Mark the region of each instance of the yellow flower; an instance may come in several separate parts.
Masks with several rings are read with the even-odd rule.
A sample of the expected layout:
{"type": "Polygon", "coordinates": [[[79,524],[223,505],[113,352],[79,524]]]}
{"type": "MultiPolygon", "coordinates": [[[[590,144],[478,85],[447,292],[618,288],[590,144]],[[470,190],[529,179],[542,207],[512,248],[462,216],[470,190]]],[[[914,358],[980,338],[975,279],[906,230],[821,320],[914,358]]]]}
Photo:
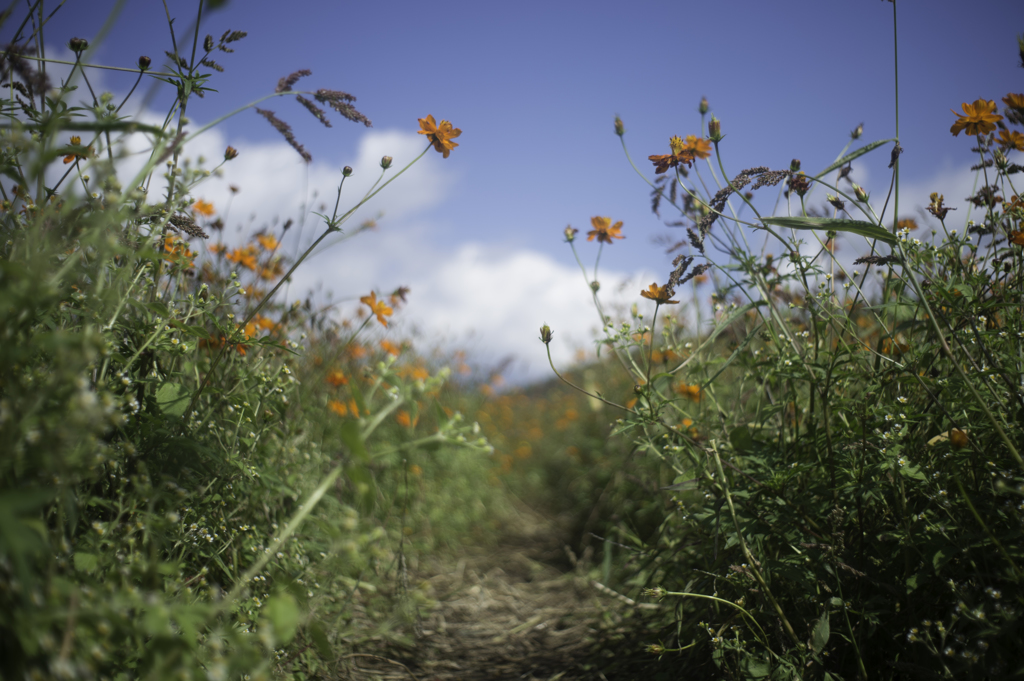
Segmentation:
{"type": "Polygon", "coordinates": [[[996,129],[995,123],[1004,119],[1001,115],[995,113],[997,104],[991,100],[977,99],[973,104],[963,103],[962,108],[964,113],[960,114],[951,110],[959,118],[951,127],[951,133],[957,137],[962,130],[968,135],[988,134],[996,129]]]}
{"type": "Polygon", "coordinates": [[[417,119],[422,129],[417,133],[427,135],[428,139],[433,145],[436,151],[443,154],[443,158],[448,158],[451,150],[460,145],[450,140],[461,135],[461,129],[454,128],[450,122],[442,120],[439,126],[432,115],[429,115],[425,118],[417,119]]]}
{"type": "Polygon", "coordinates": [[[378,301],[374,292],[371,292],[371,295],[360,297],[361,302],[369,306],[371,314],[374,314],[379,322],[386,327],[388,326],[386,317],[393,315],[393,309],[387,305],[384,301],[378,301]]]}
{"type": "Polygon", "coordinates": [[[602,217],[596,216],[591,218],[591,222],[594,229],[588,232],[587,240],[592,241],[596,238],[599,243],[605,243],[612,244],[614,239],[624,239],[620,232],[623,225],[622,221],[618,221],[613,226],[610,217],[602,217]]]}
{"type": "Polygon", "coordinates": [[[967,434],[963,431],[956,428],[951,428],[948,433],[951,444],[953,447],[959,449],[967,446],[969,441],[967,434]]]}
{"type": "MultiPolygon", "coordinates": [[[[696,158],[703,159],[710,157],[712,150],[712,144],[707,140],[699,138],[693,135],[688,135],[683,144],[683,150],[688,151],[696,158]]],[[[673,147],[674,153],[679,154],[673,147]]]]}
{"type": "Polygon", "coordinates": [[[1020,112],[1024,112],[1024,94],[1009,93],[1001,99],[1007,106],[1020,112]]]}
{"type": "Polygon", "coordinates": [[[996,138],[995,142],[1008,151],[1013,150],[1024,151],[1024,136],[1020,132],[1014,131],[1001,130],[996,138]]]}
{"type": "Polygon", "coordinates": [[[327,405],[329,409],[339,416],[345,416],[348,414],[348,410],[347,406],[343,403],[335,400],[329,400],[327,405]]]}
{"type": "Polygon", "coordinates": [[[272,235],[259,234],[255,238],[265,250],[274,251],[280,246],[279,241],[272,235]]]}
{"type": "Polygon", "coordinates": [[[195,201],[191,208],[194,212],[204,217],[212,217],[215,213],[213,204],[202,199],[195,201]]]}
{"type": "Polygon", "coordinates": [[[338,387],[349,383],[347,378],[340,370],[331,370],[326,377],[326,382],[334,387],[338,387]]]}
{"type": "Polygon", "coordinates": [[[681,153],[686,147],[684,142],[679,136],[674,136],[670,138],[670,146],[673,155],[677,155],[681,153]]]}
{"type": "Polygon", "coordinates": [[[678,304],[679,301],[674,300],[670,300],[672,294],[669,290],[668,285],[660,286],[653,282],[646,291],[641,291],[641,296],[655,301],[658,305],[667,304],[678,304]]]}
{"type": "Polygon", "coordinates": [[[396,356],[400,355],[401,351],[400,347],[392,343],[387,340],[381,340],[380,345],[383,350],[389,354],[396,356]]]}

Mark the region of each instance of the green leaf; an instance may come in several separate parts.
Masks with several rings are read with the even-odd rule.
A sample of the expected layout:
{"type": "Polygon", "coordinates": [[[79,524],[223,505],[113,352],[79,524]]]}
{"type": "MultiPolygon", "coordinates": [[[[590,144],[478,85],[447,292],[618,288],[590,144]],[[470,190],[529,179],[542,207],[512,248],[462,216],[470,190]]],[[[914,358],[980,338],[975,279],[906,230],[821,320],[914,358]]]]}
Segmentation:
{"type": "Polygon", "coordinates": [[[764,217],[761,221],[766,224],[795,229],[812,229],[854,233],[869,239],[876,239],[892,245],[896,244],[896,237],[884,228],[869,222],[844,219],[808,217],[783,217],[764,217]]]}
{"type": "Polygon", "coordinates": [[[263,609],[263,614],[273,625],[276,641],[282,644],[288,644],[294,637],[301,618],[301,614],[296,601],[292,595],[282,592],[271,597],[263,609]]]}
{"type": "Polygon", "coordinates": [[[768,678],[770,674],[770,666],[767,661],[761,660],[748,655],[744,659],[743,663],[745,667],[746,677],[752,679],[761,679],[768,678]]]}
{"type": "Polygon", "coordinates": [[[812,633],[812,647],[815,652],[820,653],[824,648],[827,643],[830,636],[829,614],[827,610],[814,626],[812,633]]]}
{"type": "Polygon", "coordinates": [[[321,657],[325,660],[333,660],[335,657],[335,653],[321,624],[314,620],[307,627],[308,633],[321,657]]]}
{"type": "Polygon", "coordinates": [[[188,406],[189,400],[189,395],[187,390],[182,385],[175,383],[165,383],[156,391],[156,401],[160,409],[165,415],[179,417],[183,415],[188,406]]]}
{"type": "Polygon", "coordinates": [[[94,554],[80,552],[76,552],[73,557],[74,565],[76,570],[89,573],[95,572],[98,566],[98,557],[94,554]]]}
{"type": "Polygon", "coordinates": [[[815,180],[830,172],[837,169],[851,161],[881,146],[890,142],[896,142],[896,139],[887,139],[873,142],[842,157],[833,163],[815,176],[815,180]]]}
{"type": "Polygon", "coordinates": [[[356,458],[365,463],[369,462],[369,455],[365,447],[361,430],[358,421],[348,420],[343,423],[341,427],[340,434],[342,441],[356,458]]]}

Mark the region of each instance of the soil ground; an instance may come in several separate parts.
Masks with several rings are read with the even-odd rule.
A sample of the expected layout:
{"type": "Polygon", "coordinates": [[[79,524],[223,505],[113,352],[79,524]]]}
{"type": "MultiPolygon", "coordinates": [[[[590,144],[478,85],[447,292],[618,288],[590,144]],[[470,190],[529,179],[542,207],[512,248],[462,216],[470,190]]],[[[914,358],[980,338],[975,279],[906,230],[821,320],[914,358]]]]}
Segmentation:
{"type": "Polygon", "coordinates": [[[586,576],[586,566],[567,549],[565,532],[558,522],[522,506],[498,545],[489,549],[467,547],[463,554],[447,562],[424,566],[408,577],[411,583],[427,582],[435,607],[421,614],[414,631],[414,649],[393,647],[348,656],[347,678],[354,681],[385,680],[450,681],[502,680],[551,681],[646,679],[672,678],[642,646],[657,639],[644,634],[643,610],[658,606],[641,605],[606,588],[586,576]]]}

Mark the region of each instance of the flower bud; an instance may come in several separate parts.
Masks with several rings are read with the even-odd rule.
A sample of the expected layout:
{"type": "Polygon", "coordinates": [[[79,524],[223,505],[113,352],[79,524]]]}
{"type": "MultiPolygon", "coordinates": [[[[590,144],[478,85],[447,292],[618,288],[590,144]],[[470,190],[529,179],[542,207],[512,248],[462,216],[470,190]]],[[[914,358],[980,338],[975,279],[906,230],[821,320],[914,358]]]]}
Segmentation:
{"type": "Polygon", "coordinates": [[[571,243],[575,240],[575,235],[580,230],[570,227],[572,226],[567,226],[564,231],[566,242],[571,243]]]}
{"type": "Polygon", "coordinates": [[[843,210],[845,207],[845,202],[830,194],[826,195],[827,200],[832,206],[838,210],[843,210]]]}
{"type": "Polygon", "coordinates": [[[798,159],[793,159],[791,162],[790,171],[794,173],[801,171],[801,161],[798,159]]]}
{"type": "Polygon", "coordinates": [[[393,162],[393,158],[389,156],[383,156],[380,162],[380,166],[385,170],[390,168],[393,162]]]}
{"type": "Polygon", "coordinates": [[[716,143],[720,142],[722,138],[720,122],[714,115],[708,123],[709,138],[712,142],[716,143]]]}
{"type": "Polygon", "coordinates": [[[151,59],[147,56],[144,55],[139,57],[137,63],[140,70],[144,71],[148,70],[151,64],[151,59]]]}
{"type": "Polygon", "coordinates": [[[343,176],[345,177],[349,177],[353,174],[353,170],[351,166],[345,166],[342,170],[343,176]]]}
{"type": "Polygon", "coordinates": [[[546,345],[550,343],[553,337],[553,332],[548,325],[544,324],[540,329],[540,340],[546,345]]]}
{"type": "Polygon", "coordinates": [[[856,141],[863,133],[863,123],[860,123],[851,133],[851,138],[856,141]]]}
{"type": "Polygon", "coordinates": [[[596,280],[595,280],[590,283],[590,287],[593,292],[595,293],[599,291],[600,287],[600,283],[596,280]]]}
{"type": "Polygon", "coordinates": [[[237,157],[239,152],[234,148],[232,146],[228,146],[225,150],[224,155],[224,160],[229,161],[237,157]]]}
{"type": "Polygon", "coordinates": [[[951,445],[955,448],[960,449],[966,447],[969,441],[968,437],[964,431],[956,428],[951,428],[948,435],[951,445]]]}
{"type": "Polygon", "coordinates": [[[616,115],[614,127],[616,135],[622,137],[625,131],[623,123],[621,119],[616,115]]]}
{"type": "Polygon", "coordinates": [[[87,49],[89,44],[85,38],[71,38],[68,44],[69,48],[77,55],[82,53],[87,49]]]}
{"type": "Polygon", "coordinates": [[[709,110],[709,105],[706,97],[702,97],[699,106],[699,113],[704,116],[709,110]]]}
{"type": "Polygon", "coordinates": [[[856,184],[853,184],[854,193],[858,201],[863,202],[867,202],[869,197],[867,192],[863,188],[856,184]]]}

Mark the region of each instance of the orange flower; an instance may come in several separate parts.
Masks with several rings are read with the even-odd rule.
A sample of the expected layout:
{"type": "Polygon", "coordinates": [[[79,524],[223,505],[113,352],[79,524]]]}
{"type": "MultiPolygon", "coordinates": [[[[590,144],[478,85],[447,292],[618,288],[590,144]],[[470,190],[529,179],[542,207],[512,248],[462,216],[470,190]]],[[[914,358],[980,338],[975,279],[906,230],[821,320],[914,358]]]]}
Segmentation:
{"type": "Polygon", "coordinates": [[[401,352],[401,348],[390,342],[386,340],[381,340],[380,345],[383,350],[388,353],[394,356],[398,356],[401,352]]]}
{"type": "MultiPolygon", "coordinates": [[[[710,157],[712,149],[711,143],[707,140],[689,134],[685,139],[682,149],[691,153],[693,157],[700,159],[705,159],[710,157]]],[[[673,149],[674,153],[679,154],[673,149]]]]}
{"type": "Polygon", "coordinates": [[[402,427],[414,427],[418,421],[418,417],[414,418],[405,410],[399,410],[396,416],[396,420],[402,427]]]}
{"type": "Polygon", "coordinates": [[[1003,148],[1008,151],[1013,150],[1024,151],[1024,136],[1020,132],[1014,131],[1001,130],[998,135],[995,141],[1003,148]]]}
{"type": "Polygon", "coordinates": [[[698,285],[706,283],[709,279],[707,275],[699,274],[693,278],[694,283],[698,285]]]}
{"type": "Polygon", "coordinates": [[[693,401],[700,402],[701,392],[699,385],[689,385],[685,383],[682,383],[676,386],[676,391],[683,396],[688,398],[693,401]]]}
{"type": "Polygon", "coordinates": [[[339,416],[345,416],[348,414],[348,410],[347,406],[343,403],[335,400],[329,400],[327,405],[329,409],[339,416]]]}
{"type": "Polygon", "coordinates": [[[919,226],[913,218],[906,218],[908,219],[899,220],[897,226],[898,230],[908,229],[909,230],[916,230],[919,226]]]}
{"type": "Polygon", "coordinates": [[[1009,234],[1010,241],[1015,244],[1024,246],[1024,231],[1014,231],[1009,234]]]}
{"type": "Polygon", "coordinates": [[[343,385],[347,385],[348,381],[347,377],[339,370],[332,370],[327,375],[325,381],[333,387],[338,387],[343,385]]]}
{"type": "Polygon", "coordinates": [[[588,232],[587,240],[592,241],[596,238],[599,243],[605,243],[612,244],[614,239],[624,239],[620,232],[623,224],[621,220],[612,225],[610,217],[598,217],[596,216],[591,218],[591,222],[594,229],[588,232]]]}
{"type": "Polygon", "coordinates": [[[213,204],[202,199],[195,202],[191,207],[194,212],[204,217],[212,217],[215,213],[213,204]]]}
{"type": "Polygon", "coordinates": [[[422,469],[419,465],[411,464],[409,468],[410,473],[417,477],[422,475],[422,469]]]}
{"type": "Polygon", "coordinates": [[[256,239],[265,250],[274,251],[280,246],[279,241],[272,235],[258,234],[260,235],[256,235],[256,239]]]}
{"type": "MultiPolygon", "coordinates": [[[[71,163],[77,159],[85,160],[87,158],[87,154],[71,153],[64,157],[63,162],[65,164],[71,163]]],[[[73,146],[81,146],[81,140],[80,136],[72,136],[69,143],[73,146]]],[[[91,147],[88,151],[87,152],[91,151],[91,147]]]]}
{"type": "Polygon", "coordinates": [[[668,155],[655,155],[649,156],[649,160],[656,166],[656,174],[663,174],[670,168],[674,168],[681,164],[688,166],[692,165],[694,158],[694,149],[688,147],[688,143],[691,138],[697,139],[690,135],[685,142],[677,136],[673,136],[670,140],[670,146],[673,154],[668,155]]]}
{"type": "Polygon", "coordinates": [[[1020,112],[1024,112],[1024,94],[1009,93],[1001,99],[1007,106],[1020,112]]]}
{"type": "Polygon", "coordinates": [[[417,133],[427,135],[428,139],[433,145],[436,151],[443,154],[443,158],[448,158],[451,151],[460,144],[450,141],[461,135],[461,129],[454,128],[450,122],[443,120],[437,125],[433,116],[429,115],[425,118],[417,119],[422,129],[417,133]]]}
{"type": "Polygon", "coordinates": [[[679,301],[674,300],[670,300],[672,293],[669,289],[668,285],[660,286],[653,282],[646,291],[641,291],[641,296],[648,299],[654,300],[659,305],[666,304],[678,304],[679,301]]]}
{"type": "Polygon", "coordinates": [[[996,103],[991,100],[978,99],[972,104],[962,103],[963,115],[951,110],[959,118],[951,127],[951,133],[957,137],[961,131],[966,131],[966,134],[972,136],[980,134],[986,134],[996,129],[996,123],[1004,118],[996,112],[996,103]]]}
{"type": "Polygon", "coordinates": [[[226,255],[227,260],[241,265],[246,268],[251,270],[255,270],[257,266],[257,254],[254,247],[250,245],[242,249],[235,249],[226,255]]]}
{"type": "Polygon", "coordinates": [[[379,322],[385,327],[389,326],[385,317],[393,315],[393,309],[387,305],[384,301],[378,301],[374,292],[371,292],[371,295],[360,297],[360,302],[369,306],[371,314],[374,314],[379,322]]]}
{"type": "Polygon", "coordinates": [[[967,434],[963,431],[956,428],[951,428],[948,433],[951,444],[953,447],[959,449],[967,446],[969,441],[967,434]]]}
{"type": "Polygon", "coordinates": [[[208,245],[208,250],[218,256],[223,255],[226,251],[226,246],[221,243],[216,244],[208,245]]]}

